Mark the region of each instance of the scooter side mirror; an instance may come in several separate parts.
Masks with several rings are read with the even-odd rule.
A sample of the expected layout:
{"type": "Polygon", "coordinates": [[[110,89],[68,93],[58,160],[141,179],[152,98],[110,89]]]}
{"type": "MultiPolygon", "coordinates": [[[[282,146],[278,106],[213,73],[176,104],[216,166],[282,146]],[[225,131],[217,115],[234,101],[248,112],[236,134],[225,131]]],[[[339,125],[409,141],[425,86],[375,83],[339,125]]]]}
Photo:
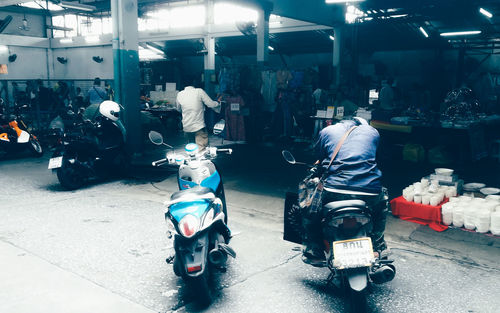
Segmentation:
{"type": "Polygon", "coordinates": [[[289,163],[292,164],[296,164],[296,161],[294,157],[291,152],[287,150],[283,150],[282,153],[283,158],[289,163]]]}
{"type": "Polygon", "coordinates": [[[156,145],[162,145],[163,143],[163,136],[159,133],[155,131],[150,131],[148,136],[151,142],[156,145]]]}

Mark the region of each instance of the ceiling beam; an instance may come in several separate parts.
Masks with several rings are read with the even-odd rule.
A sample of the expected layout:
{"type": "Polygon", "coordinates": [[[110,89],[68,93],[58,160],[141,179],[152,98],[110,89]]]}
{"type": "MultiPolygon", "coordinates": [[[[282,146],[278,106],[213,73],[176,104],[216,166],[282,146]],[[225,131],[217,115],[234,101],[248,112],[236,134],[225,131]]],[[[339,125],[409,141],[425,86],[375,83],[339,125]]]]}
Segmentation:
{"type": "Polygon", "coordinates": [[[33,1],[31,0],[3,0],[1,1],[0,2],[0,7],[9,6],[24,3],[33,1]]]}
{"type": "Polygon", "coordinates": [[[303,0],[269,0],[273,5],[273,9],[271,13],[290,18],[313,23],[322,25],[335,26],[345,23],[344,6],[342,5],[332,5],[326,4],[324,0],[308,0],[306,5],[303,0]]]}

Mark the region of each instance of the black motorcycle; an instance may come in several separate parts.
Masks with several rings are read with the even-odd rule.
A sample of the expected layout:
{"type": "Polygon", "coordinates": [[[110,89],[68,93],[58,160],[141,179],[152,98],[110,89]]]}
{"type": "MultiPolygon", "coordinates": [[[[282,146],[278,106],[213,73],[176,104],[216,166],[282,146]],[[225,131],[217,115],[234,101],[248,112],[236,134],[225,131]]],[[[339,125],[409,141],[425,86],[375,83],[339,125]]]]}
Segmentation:
{"type": "MultiPolygon", "coordinates": [[[[324,244],[325,262],[321,264],[314,264],[314,266],[326,267],[331,271],[327,281],[347,293],[349,297],[351,312],[367,312],[367,301],[366,297],[368,286],[372,283],[379,284],[391,281],[395,275],[395,268],[390,260],[386,257],[381,257],[374,252],[370,235],[373,228],[371,211],[365,202],[357,199],[323,203],[321,218],[322,237],[324,244]]],[[[284,240],[301,244],[304,232],[302,225],[303,209],[299,207],[297,201],[298,195],[289,193],[285,202],[284,240]]],[[[296,162],[292,154],[288,151],[282,151],[283,156],[288,163],[307,165],[301,162],[296,162]]]]}
{"type": "Polygon", "coordinates": [[[80,113],[80,121],[65,131],[49,162],[48,169],[56,172],[60,184],[66,189],[71,190],[78,189],[88,182],[88,180],[94,177],[104,177],[119,173],[123,173],[129,165],[129,159],[125,149],[125,129],[120,120],[113,121],[103,116],[99,116],[93,121],[84,119],[80,113]]]}

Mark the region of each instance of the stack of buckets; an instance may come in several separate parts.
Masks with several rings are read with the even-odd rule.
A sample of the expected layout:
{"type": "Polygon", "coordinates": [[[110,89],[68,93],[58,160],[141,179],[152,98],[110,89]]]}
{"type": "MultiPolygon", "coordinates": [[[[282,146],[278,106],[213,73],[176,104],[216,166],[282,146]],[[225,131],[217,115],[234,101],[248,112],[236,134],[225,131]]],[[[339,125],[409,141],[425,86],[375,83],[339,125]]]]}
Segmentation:
{"type": "Polygon", "coordinates": [[[484,199],[482,198],[474,198],[467,196],[461,196],[459,197],[450,197],[449,202],[442,205],[442,217],[444,225],[452,225],[456,227],[463,227],[470,230],[474,230],[480,233],[485,233],[489,231],[495,235],[500,235],[500,196],[488,196],[484,199]]]}

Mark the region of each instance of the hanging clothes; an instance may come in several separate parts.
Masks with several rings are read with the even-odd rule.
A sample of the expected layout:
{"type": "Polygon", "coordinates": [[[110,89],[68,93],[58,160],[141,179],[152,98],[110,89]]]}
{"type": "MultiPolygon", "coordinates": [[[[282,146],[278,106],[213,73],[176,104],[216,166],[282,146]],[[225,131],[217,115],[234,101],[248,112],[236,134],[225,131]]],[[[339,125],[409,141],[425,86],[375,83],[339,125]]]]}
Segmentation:
{"type": "Polygon", "coordinates": [[[291,78],[288,83],[289,88],[295,89],[303,86],[304,74],[304,72],[300,71],[293,71],[291,74],[291,78]]]}
{"type": "Polygon", "coordinates": [[[226,118],[226,140],[233,141],[245,141],[246,139],[245,124],[244,117],[241,113],[242,108],[245,106],[243,98],[240,96],[234,96],[225,98],[227,104],[225,112],[226,118]]]}
{"type": "Polygon", "coordinates": [[[276,76],[277,84],[278,89],[287,89],[288,85],[288,82],[293,78],[291,72],[287,70],[280,70],[276,72],[276,76]]]}
{"type": "Polygon", "coordinates": [[[238,68],[229,68],[225,67],[220,70],[219,75],[219,91],[220,93],[237,92],[240,90],[240,73],[238,68]]]}
{"type": "Polygon", "coordinates": [[[277,83],[276,77],[276,73],[271,71],[262,71],[262,84],[261,93],[263,97],[264,101],[262,105],[262,111],[273,112],[276,108],[277,83]]]}

